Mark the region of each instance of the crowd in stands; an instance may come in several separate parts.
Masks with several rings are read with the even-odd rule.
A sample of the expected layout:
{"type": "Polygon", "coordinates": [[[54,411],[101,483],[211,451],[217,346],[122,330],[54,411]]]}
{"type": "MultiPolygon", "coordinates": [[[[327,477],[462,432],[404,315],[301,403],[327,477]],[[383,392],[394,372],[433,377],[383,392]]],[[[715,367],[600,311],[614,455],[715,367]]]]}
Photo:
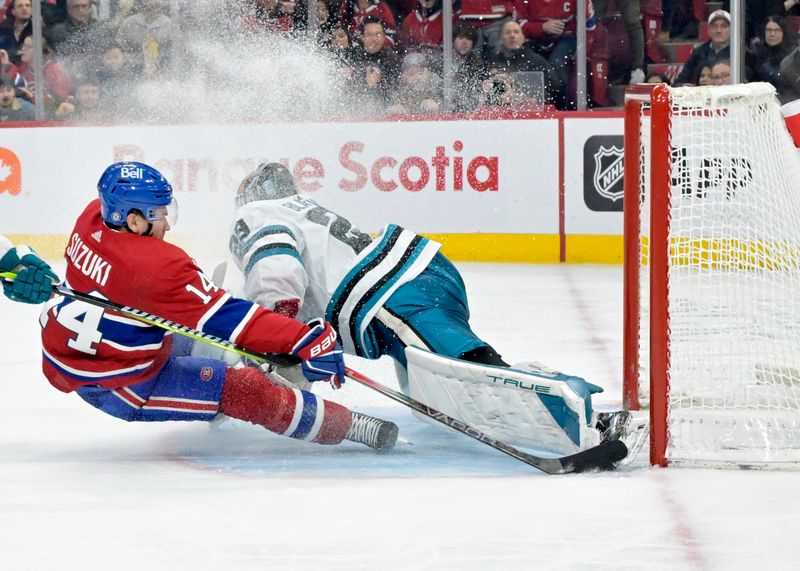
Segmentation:
{"type": "MultiPolygon", "coordinates": [[[[199,38],[228,42],[235,53],[235,41],[279,36],[304,39],[296,49],[309,49],[308,38],[338,63],[343,86],[358,95],[360,105],[374,113],[419,114],[474,111],[492,107],[576,109],[577,2],[556,2],[549,0],[456,0],[453,5],[453,46],[443,47],[443,0],[317,0],[315,18],[309,18],[306,0],[42,0],[42,53],[44,90],[35,90],[33,68],[33,0],[0,0],[0,121],[31,121],[37,92],[43,94],[46,119],[101,121],[133,107],[126,102],[136,84],[180,76],[185,67],[197,78],[206,75],[191,47],[199,38]],[[446,101],[443,88],[443,49],[452,53],[452,88],[446,101]]],[[[612,88],[645,81],[688,86],[731,83],[730,54],[731,20],[727,3],[701,0],[581,0],[585,2],[590,106],[597,107],[619,104],[612,88]],[[668,62],[666,47],[686,44],[679,61],[668,62]]],[[[746,80],[772,82],[785,100],[800,97],[800,61],[796,37],[800,16],[800,0],[764,0],[747,7],[746,80]]],[[[236,65],[236,55],[232,52],[230,66],[236,65]]]]}

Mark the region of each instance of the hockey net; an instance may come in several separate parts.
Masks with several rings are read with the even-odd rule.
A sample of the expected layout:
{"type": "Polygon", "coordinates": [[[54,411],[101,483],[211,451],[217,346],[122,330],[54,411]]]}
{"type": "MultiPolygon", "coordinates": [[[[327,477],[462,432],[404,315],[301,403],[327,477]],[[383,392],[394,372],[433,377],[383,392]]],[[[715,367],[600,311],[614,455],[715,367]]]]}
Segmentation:
{"type": "Polygon", "coordinates": [[[766,83],[734,86],[677,88],[638,86],[627,91],[625,109],[625,405],[632,409],[651,407],[651,463],[662,465],[738,466],[797,469],[800,465],[800,157],[785,127],[773,88],[766,83]]]}

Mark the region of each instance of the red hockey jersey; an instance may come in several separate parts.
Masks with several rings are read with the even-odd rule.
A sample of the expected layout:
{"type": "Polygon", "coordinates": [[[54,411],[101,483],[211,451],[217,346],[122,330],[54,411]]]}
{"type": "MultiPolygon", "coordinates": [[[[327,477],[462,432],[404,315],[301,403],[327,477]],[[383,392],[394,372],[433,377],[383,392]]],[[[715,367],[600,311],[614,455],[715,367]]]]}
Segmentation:
{"type": "Polygon", "coordinates": [[[375,17],[379,19],[383,22],[387,40],[392,44],[396,28],[396,21],[393,13],[390,7],[383,1],[372,2],[363,9],[359,8],[355,0],[342,2],[339,12],[339,18],[342,25],[346,26],[351,38],[362,38],[361,26],[364,19],[368,17],[375,17]]]}
{"type": "MultiPolygon", "coordinates": [[[[214,285],[182,249],[159,239],[111,230],[101,220],[99,200],[93,200],[78,218],[65,251],[67,266],[65,283],[68,287],[142,310],[231,341],[259,352],[287,353],[309,328],[305,324],[267,310],[249,301],[236,298],[214,285]]],[[[50,383],[66,393],[84,385],[97,385],[107,388],[117,388],[142,382],[158,373],[169,355],[171,332],[83,302],[56,296],[46,304],[41,316],[43,352],[43,370],[50,383]]]]}
{"type": "Polygon", "coordinates": [[[403,20],[402,27],[404,31],[408,34],[410,46],[419,46],[432,45],[441,46],[443,39],[443,32],[442,11],[440,10],[426,16],[422,16],[417,10],[411,13],[403,20]]]}
{"type": "MultiPolygon", "coordinates": [[[[577,0],[515,0],[515,18],[521,25],[526,38],[539,41],[556,38],[545,33],[542,28],[543,24],[548,20],[561,20],[565,23],[564,35],[576,34],[576,26],[577,0]]],[[[596,28],[596,20],[591,0],[586,0],[586,26],[588,32],[596,28]]]]}

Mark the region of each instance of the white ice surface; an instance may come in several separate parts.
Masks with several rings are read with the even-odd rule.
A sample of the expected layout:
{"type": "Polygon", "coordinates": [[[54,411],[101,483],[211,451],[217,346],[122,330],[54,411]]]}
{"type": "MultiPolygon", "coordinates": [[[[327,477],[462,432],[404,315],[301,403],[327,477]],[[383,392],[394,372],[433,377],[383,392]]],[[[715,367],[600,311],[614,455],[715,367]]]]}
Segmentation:
{"type": "MultiPolygon", "coordinates": [[[[40,372],[37,308],[1,300],[0,396],[0,570],[94,570],[467,569],[800,569],[800,475],[795,473],[662,469],[649,468],[642,459],[619,472],[552,477],[540,473],[477,442],[421,423],[405,408],[351,382],[339,393],[319,392],[359,410],[396,420],[405,440],[390,456],[377,456],[354,444],[326,448],[282,438],[234,420],[215,428],[200,423],[126,424],[50,387],[40,372]]],[[[473,328],[512,362],[532,358],[607,387],[596,403],[611,409],[621,402],[621,267],[460,264],[470,295],[473,328]]],[[[396,388],[391,362],[351,360],[350,365],[396,388]]]]}

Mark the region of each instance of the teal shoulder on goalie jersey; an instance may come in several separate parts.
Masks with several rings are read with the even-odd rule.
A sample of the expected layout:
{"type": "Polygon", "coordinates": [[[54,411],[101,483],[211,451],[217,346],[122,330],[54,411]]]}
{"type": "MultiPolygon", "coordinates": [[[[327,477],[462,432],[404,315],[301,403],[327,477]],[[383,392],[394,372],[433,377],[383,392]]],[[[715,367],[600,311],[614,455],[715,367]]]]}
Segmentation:
{"type": "Polygon", "coordinates": [[[362,357],[377,358],[380,354],[380,349],[377,341],[368,327],[378,309],[398,287],[420,274],[428,265],[439,248],[439,244],[393,224],[389,224],[381,235],[359,254],[353,266],[341,281],[331,297],[326,310],[326,319],[337,327],[344,348],[362,357]]]}

